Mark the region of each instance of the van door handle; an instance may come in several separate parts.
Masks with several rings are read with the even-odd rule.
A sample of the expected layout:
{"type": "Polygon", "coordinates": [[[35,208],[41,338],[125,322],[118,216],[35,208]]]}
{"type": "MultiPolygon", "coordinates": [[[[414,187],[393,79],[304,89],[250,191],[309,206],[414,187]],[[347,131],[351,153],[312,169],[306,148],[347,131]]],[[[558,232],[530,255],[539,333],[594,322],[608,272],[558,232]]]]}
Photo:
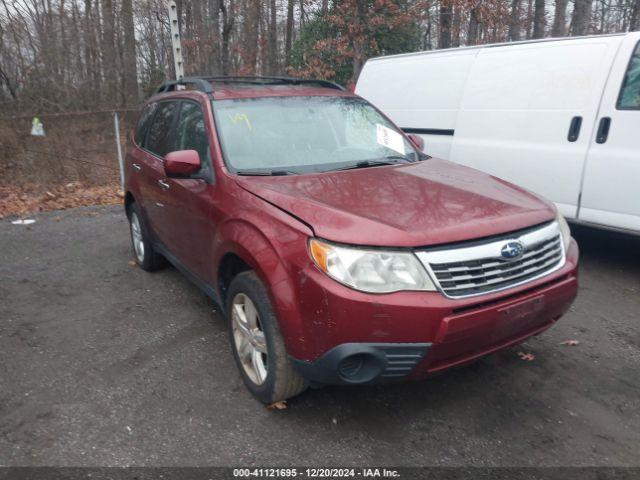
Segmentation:
{"type": "Polygon", "coordinates": [[[596,143],[601,144],[605,143],[607,140],[610,128],[611,122],[611,117],[602,117],[599,123],[596,139],[596,143]]]}
{"type": "Polygon", "coordinates": [[[162,180],[158,180],[158,183],[160,187],[164,190],[168,190],[170,188],[170,184],[162,180]]]}
{"type": "Polygon", "coordinates": [[[569,142],[573,142],[577,141],[580,133],[582,122],[582,116],[574,116],[571,121],[567,139],[569,142]]]}
{"type": "Polygon", "coordinates": [[[132,166],[136,171],[141,171],[141,166],[138,164],[137,163],[133,163],[132,166]]]}

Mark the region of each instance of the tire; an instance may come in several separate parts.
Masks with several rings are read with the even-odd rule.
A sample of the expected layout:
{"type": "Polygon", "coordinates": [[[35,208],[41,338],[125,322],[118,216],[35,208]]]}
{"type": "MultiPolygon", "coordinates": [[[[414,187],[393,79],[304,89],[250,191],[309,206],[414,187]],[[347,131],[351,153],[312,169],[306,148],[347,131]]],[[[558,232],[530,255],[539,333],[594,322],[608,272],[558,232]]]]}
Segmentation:
{"type": "Polygon", "coordinates": [[[245,385],[256,398],[266,404],[288,399],[304,391],[307,385],[304,380],[294,368],[288,357],[284,341],[280,332],[277,318],[272,306],[265,286],[253,271],[247,271],[237,275],[232,281],[228,290],[226,310],[229,324],[229,338],[233,355],[245,385]],[[251,320],[253,310],[256,314],[255,320],[251,320]],[[260,367],[264,367],[264,372],[260,367]]]}
{"type": "Polygon", "coordinates": [[[139,267],[146,271],[154,271],[166,265],[166,261],[163,256],[155,251],[150,240],[149,231],[137,203],[133,203],[129,208],[128,215],[132,245],[135,260],[139,267]]]}

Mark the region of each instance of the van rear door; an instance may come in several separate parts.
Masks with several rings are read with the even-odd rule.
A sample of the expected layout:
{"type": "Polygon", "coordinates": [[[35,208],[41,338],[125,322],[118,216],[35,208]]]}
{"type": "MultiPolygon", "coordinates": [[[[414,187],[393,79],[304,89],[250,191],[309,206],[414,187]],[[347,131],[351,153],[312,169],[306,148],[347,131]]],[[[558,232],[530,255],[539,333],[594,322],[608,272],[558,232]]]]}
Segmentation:
{"type": "Polygon", "coordinates": [[[624,40],[615,61],[604,93],[599,111],[597,129],[593,134],[585,168],[581,202],[578,218],[587,222],[640,232],[640,33],[628,35],[624,40]]]}
{"type": "Polygon", "coordinates": [[[452,160],[490,173],[533,191],[555,202],[563,214],[571,219],[576,217],[583,169],[603,89],[617,50],[624,36],[608,36],[603,37],[540,42],[483,48],[477,56],[468,79],[457,123],[451,154],[452,160]]]}

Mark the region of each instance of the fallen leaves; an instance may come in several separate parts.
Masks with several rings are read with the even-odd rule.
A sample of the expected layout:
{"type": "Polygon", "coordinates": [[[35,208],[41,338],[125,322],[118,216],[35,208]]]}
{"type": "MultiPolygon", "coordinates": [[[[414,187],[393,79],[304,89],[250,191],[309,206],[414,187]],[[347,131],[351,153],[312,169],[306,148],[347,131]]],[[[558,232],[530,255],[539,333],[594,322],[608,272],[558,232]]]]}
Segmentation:
{"type": "Polygon", "coordinates": [[[518,352],[517,354],[522,360],[527,361],[532,361],[535,359],[535,355],[534,355],[531,353],[518,352]]]}
{"type": "Polygon", "coordinates": [[[6,185],[0,186],[0,219],[12,215],[21,216],[31,212],[47,211],[93,205],[114,204],[122,203],[121,191],[118,184],[98,185],[85,185],[78,182],[73,182],[65,185],[44,187],[33,184],[21,186],[13,185],[6,185]]]}
{"type": "Polygon", "coordinates": [[[130,260],[129,262],[128,260],[128,265],[133,267],[134,265],[135,267],[136,263],[134,260],[130,260]]]}
{"type": "Polygon", "coordinates": [[[561,344],[559,345],[570,346],[575,346],[579,345],[580,342],[577,340],[567,340],[559,343],[561,344]]]}
{"type": "Polygon", "coordinates": [[[269,410],[283,410],[288,408],[288,407],[285,401],[277,401],[273,403],[266,406],[268,407],[265,407],[269,410]]]}

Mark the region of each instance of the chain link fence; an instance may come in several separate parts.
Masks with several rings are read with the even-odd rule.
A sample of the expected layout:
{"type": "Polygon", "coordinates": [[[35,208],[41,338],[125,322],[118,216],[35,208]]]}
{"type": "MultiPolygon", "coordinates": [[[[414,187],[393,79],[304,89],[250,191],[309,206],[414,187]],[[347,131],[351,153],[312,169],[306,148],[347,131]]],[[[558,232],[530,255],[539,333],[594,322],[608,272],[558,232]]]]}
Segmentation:
{"type": "Polygon", "coordinates": [[[8,117],[0,117],[0,186],[47,189],[73,182],[91,186],[108,185],[118,185],[120,180],[117,153],[117,138],[114,126],[114,115],[118,115],[120,142],[124,153],[128,136],[138,116],[138,110],[108,111],[76,112],[37,115],[44,127],[45,136],[32,136],[31,131],[33,116],[23,115],[8,117]]]}
{"type": "Polygon", "coordinates": [[[32,135],[33,115],[21,115],[0,117],[0,218],[20,216],[34,212],[97,204],[113,204],[122,202],[118,153],[118,140],[124,155],[128,136],[138,116],[138,110],[70,112],[38,115],[38,119],[43,124],[44,136],[32,135]],[[114,121],[117,114],[119,127],[117,136],[114,121]]]}

